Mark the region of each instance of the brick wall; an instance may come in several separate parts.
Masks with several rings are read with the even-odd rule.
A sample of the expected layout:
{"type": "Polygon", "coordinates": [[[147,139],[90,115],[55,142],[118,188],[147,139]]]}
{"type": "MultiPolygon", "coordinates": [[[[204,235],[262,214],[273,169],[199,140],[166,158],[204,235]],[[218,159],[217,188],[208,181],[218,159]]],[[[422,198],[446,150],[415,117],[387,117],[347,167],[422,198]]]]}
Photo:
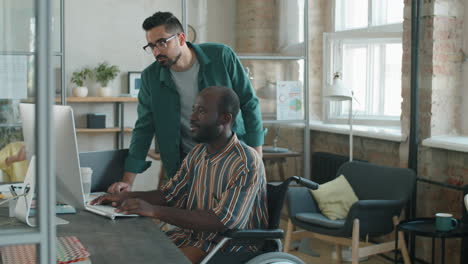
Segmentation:
{"type": "Polygon", "coordinates": [[[237,30],[236,39],[236,43],[237,51],[243,53],[270,53],[275,51],[276,44],[278,37],[277,22],[277,7],[276,0],[258,0],[254,1],[248,0],[237,0],[237,13],[236,26],[237,30]]]}
{"type": "MultiPolygon", "coordinates": [[[[464,7],[465,1],[455,0],[435,0],[431,1],[423,1],[422,19],[421,24],[422,30],[421,34],[420,105],[419,117],[420,121],[419,136],[421,140],[433,136],[459,133],[461,129],[461,119],[463,114],[460,110],[462,103],[461,91],[462,63],[464,58],[462,50],[463,40],[464,7]]],[[[468,154],[454,151],[450,151],[420,146],[418,161],[418,177],[458,185],[468,183],[468,154]]],[[[460,218],[463,210],[461,192],[424,183],[419,183],[417,197],[417,216],[432,216],[437,212],[449,212],[460,218]]],[[[459,263],[460,249],[458,240],[447,241],[447,263],[459,263]]],[[[430,262],[431,242],[418,237],[417,242],[417,256],[430,262]]],[[[437,250],[436,255],[441,253],[437,250]]]]}

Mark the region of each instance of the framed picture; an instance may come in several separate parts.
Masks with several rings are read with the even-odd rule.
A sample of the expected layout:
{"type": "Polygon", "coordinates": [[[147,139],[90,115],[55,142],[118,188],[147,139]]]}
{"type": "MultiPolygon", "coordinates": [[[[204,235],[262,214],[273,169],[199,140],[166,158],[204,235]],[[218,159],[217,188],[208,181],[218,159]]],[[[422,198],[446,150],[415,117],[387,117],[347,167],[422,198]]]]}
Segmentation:
{"type": "Polygon", "coordinates": [[[141,86],[141,72],[128,72],[128,82],[129,94],[133,97],[137,97],[141,86]]]}

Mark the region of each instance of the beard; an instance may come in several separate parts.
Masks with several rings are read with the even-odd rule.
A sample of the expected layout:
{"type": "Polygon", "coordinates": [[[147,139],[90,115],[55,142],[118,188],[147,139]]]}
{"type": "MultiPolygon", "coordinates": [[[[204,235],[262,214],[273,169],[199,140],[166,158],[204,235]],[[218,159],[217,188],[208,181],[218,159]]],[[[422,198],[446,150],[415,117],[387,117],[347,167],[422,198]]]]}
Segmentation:
{"type": "Polygon", "coordinates": [[[156,56],[155,58],[157,61],[162,67],[169,68],[173,65],[179,60],[181,56],[181,52],[179,52],[179,54],[173,59],[171,59],[165,55],[159,54],[161,55],[156,56]],[[161,61],[159,59],[166,59],[161,61]]]}
{"type": "Polygon", "coordinates": [[[215,123],[210,125],[204,126],[195,126],[197,127],[197,131],[192,133],[192,138],[198,143],[208,143],[219,137],[220,133],[221,135],[221,131],[219,128],[217,123],[215,123]]]}

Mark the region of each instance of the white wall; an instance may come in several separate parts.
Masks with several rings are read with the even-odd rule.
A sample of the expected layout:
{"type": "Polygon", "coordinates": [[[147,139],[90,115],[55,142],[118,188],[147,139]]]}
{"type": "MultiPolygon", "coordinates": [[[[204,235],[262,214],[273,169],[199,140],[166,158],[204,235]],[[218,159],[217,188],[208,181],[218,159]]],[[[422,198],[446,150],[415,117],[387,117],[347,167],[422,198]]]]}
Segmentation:
{"type": "MultiPolygon", "coordinates": [[[[181,18],[181,1],[147,0],[137,0],[133,1],[123,0],[82,0],[78,1],[65,1],[65,30],[66,86],[68,95],[71,95],[71,89],[75,86],[69,81],[73,72],[85,66],[95,66],[100,62],[106,61],[119,67],[121,72],[117,78],[109,84],[113,89],[113,95],[128,93],[127,76],[127,71],[141,71],[155,60],[152,56],[147,54],[141,49],[146,43],[144,31],[141,26],[144,19],[159,11],[169,11],[181,18]]],[[[114,127],[114,104],[97,104],[83,103],[73,105],[75,112],[77,127],[86,127],[86,113],[106,113],[106,127],[114,127]]],[[[96,135],[78,134],[79,151],[89,151],[109,149],[113,149],[115,140],[114,134],[100,134],[96,135]]],[[[133,127],[137,117],[135,103],[125,103],[125,126],[133,127]]],[[[97,84],[87,82],[90,96],[96,95],[97,84]]],[[[130,142],[130,133],[125,136],[125,147],[130,142]]]]}
{"type": "MultiPolygon", "coordinates": [[[[181,13],[180,1],[146,0],[137,0],[133,1],[123,0],[81,0],[79,1],[65,1],[65,25],[66,69],[67,89],[70,95],[71,88],[70,79],[72,72],[84,66],[95,66],[98,62],[106,61],[119,67],[121,72],[117,79],[111,83],[114,89],[113,94],[127,93],[127,71],[140,71],[155,60],[152,56],[147,54],[141,49],[146,43],[144,31],[141,27],[143,20],[157,11],[169,11],[180,17],[181,13]]],[[[96,95],[95,89],[97,85],[90,85],[90,95],[96,95]]]]}

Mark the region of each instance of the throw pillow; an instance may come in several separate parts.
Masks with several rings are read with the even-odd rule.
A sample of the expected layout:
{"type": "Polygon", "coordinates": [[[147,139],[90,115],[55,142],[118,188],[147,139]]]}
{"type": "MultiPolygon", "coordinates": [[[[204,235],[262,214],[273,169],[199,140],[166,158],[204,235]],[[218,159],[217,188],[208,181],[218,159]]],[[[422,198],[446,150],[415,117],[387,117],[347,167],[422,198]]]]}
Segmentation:
{"type": "Polygon", "coordinates": [[[345,219],[351,207],[358,199],[353,190],[351,186],[344,176],[345,175],[341,175],[333,180],[324,184],[320,185],[319,189],[310,191],[317,203],[323,215],[324,215],[332,220],[345,219]]]}

